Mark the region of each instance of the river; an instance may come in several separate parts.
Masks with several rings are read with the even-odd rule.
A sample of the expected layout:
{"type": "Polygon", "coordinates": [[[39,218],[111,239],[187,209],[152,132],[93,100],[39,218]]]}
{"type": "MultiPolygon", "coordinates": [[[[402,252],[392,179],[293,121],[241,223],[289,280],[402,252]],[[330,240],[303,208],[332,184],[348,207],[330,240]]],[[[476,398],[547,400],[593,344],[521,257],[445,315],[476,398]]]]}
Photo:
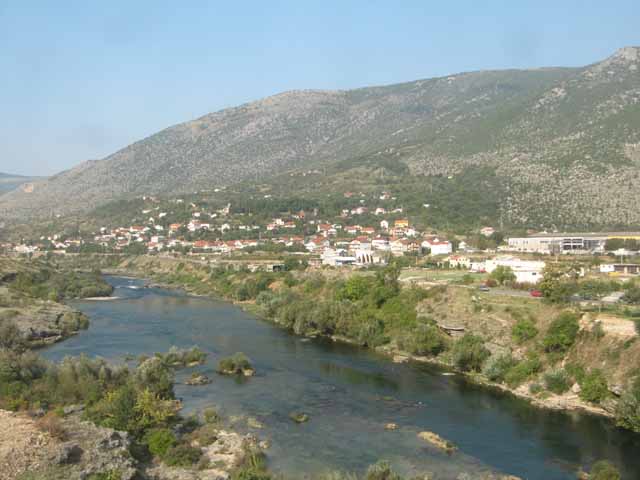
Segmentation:
{"type": "Polygon", "coordinates": [[[171,346],[186,347],[197,345],[209,354],[207,365],[178,372],[175,390],[188,412],[214,405],[226,416],[251,415],[265,425],[254,433],[272,444],[267,452],[272,470],[297,478],[331,469],[360,472],[379,459],[386,459],[400,472],[407,475],[423,472],[435,472],[437,479],[455,479],[463,472],[499,472],[529,479],[574,479],[577,468],[590,466],[595,460],[608,459],[620,468],[625,479],[640,479],[640,436],[615,428],[609,420],[585,414],[552,412],[535,408],[508,394],[477,386],[434,366],[417,363],[395,364],[377,353],[353,346],[296,337],[228,303],[157,288],[143,288],[144,281],[108,276],[118,300],[73,302],[73,306],[91,317],[90,329],[43,351],[43,356],[56,361],[68,355],[100,356],[115,362],[124,362],[126,356],[168,351],[171,346]],[[241,380],[215,375],[217,360],[238,351],[247,353],[258,373],[255,377],[241,380]],[[417,438],[418,431],[430,430],[455,443],[460,450],[448,456],[417,438]],[[207,374],[214,382],[205,386],[186,386],[180,383],[195,370],[207,374]],[[310,415],[310,422],[297,425],[288,418],[291,411],[302,411],[310,415]],[[390,432],[383,428],[390,421],[400,428],[390,432]]]}

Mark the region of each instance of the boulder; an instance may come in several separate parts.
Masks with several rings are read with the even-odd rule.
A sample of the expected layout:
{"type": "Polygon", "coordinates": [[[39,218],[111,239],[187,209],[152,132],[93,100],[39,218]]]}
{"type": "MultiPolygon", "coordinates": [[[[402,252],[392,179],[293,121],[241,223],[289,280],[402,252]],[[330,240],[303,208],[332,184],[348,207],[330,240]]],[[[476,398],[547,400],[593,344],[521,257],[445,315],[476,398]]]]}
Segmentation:
{"type": "Polygon", "coordinates": [[[211,383],[211,381],[206,375],[202,374],[193,374],[190,378],[185,381],[185,385],[198,386],[205,385],[211,383]]]}
{"type": "Polygon", "coordinates": [[[306,413],[300,412],[293,412],[289,414],[289,416],[294,422],[299,423],[303,423],[307,422],[310,418],[306,413]]]}
{"type": "Polygon", "coordinates": [[[388,423],[384,425],[385,430],[396,430],[398,429],[398,425],[395,423],[388,423]]]}

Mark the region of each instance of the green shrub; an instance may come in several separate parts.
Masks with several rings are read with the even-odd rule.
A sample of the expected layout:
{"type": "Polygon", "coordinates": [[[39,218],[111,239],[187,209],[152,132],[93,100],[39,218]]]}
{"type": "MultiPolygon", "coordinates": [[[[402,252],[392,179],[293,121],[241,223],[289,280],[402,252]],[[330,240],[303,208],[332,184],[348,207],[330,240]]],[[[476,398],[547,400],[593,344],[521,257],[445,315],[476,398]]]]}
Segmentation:
{"type": "Polygon", "coordinates": [[[169,466],[188,467],[197,463],[202,456],[202,449],[185,444],[180,444],[170,448],[165,454],[162,459],[165,464],[169,466]]]}
{"type": "Polygon", "coordinates": [[[544,380],[546,389],[551,392],[559,395],[565,393],[571,387],[569,375],[563,370],[557,370],[555,371],[549,372],[544,375],[544,380]]]}
{"type": "Polygon", "coordinates": [[[624,392],[617,404],[616,411],[616,424],[633,431],[640,432],[640,377],[637,377],[634,381],[629,389],[624,392]]]}
{"type": "Polygon", "coordinates": [[[566,352],[574,343],[579,329],[578,318],[575,314],[568,312],[564,312],[557,317],[551,324],[544,338],[543,343],[545,350],[550,353],[556,352],[561,353],[566,352]]]}
{"type": "Polygon", "coordinates": [[[598,369],[594,369],[585,375],[580,383],[581,390],[579,395],[582,400],[593,403],[599,403],[609,395],[606,379],[602,371],[598,369]]]}
{"type": "Polygon", "coordinates": [[[158,457],[163,457],[169,449],[175,446],[177,442],[176,438],[172,431],[168,429],[157,429],[149,431],[145,436],[145,440],[148,446],[148,448],[151,454],[158,457]]]}
{"type": "Polygon", "coordinates": [[[365,480],[401,480],[401,477],[392,470],[388,462],[382,461],[372,465],[368,468],[365,476],[365,480]]]}
{"type": "Polygon", "coordinates": [[[520,344],[535,337],[538,333],[538,329],[536,327],[534,322],[530,319],[523,319],[518,320],[514,325],[512,329],[512,336],[515,341],[520,344]]]}
{"type": "Polygon", "coordinates": [[[242,374],[246,370],[252,369],[252,367],[249,359],[243,352],[238,352],[231,356],[221,359],[218,364],[218,372],[222,373],[231,374],[242,374]]]}
{"type": "Polygon", "coordinates": [[[502,383],[505,381],[506,375],[509,370],[517,364],[517,362],[510,354],[506,354],[499,357],[492,362],[485,368],[484,372],[488,379],[493,382],[502,383]]]}
{"type": "Polygon", "coordinates": [[[505,382],[512,388],[517,386],[523,383],[541,370],[542,366],[540,359],[536,355],[532,355],[521,361],[509,369],[505,376],[505,382]]]}
{"type": "Polygon", "coordinates": [[[484,346],[484,341],[481,337],[467,333],[453,345],[452,352],[452,359],[455,366],[463,371],[481,371],[483,364],[490,355],[490,351],[484,346]]]}
{"type": "Polygon", "coordinates": [[[595,463],[592,468],[590,473],[589,480],[620,480],[621,476],[617,468],[609,462],[605,460],[602,460],[595,463]]]}
{"type": "Polygon", "coordinates": [[[435,325],[420,325],[406,338],[402,342],[404,348],[414,355],[426,355],[435,356],[443,352],[448,347],[443,334],[435,325]]]}

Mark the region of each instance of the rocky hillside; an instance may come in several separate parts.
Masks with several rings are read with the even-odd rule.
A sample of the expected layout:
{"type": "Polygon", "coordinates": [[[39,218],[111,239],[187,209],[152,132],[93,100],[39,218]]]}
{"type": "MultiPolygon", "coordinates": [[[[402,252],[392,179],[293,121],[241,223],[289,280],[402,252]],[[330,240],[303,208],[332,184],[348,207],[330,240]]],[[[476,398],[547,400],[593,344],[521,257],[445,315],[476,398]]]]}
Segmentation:
{"type": "MultiPolygon", "coordinates": [[[[580,223],[587,225],[627,225],[640,222],[640,211],[633,207],[640,199],[636,186],[640,169],[640,47],[627,47],[599,63],[581,68],[560,68],[472,72],[395,85],[343,91],[292,91],[215,113],[167,129],[131,145],[102,160],[87,162],[22,190],[12,192],[0,198],[0,218],[14,220],[80,213],[116,198],[145,194],[186,192],[259,179],[305,168],[328,167],[363,158],[399,164],[410,176],[423,175],[427,185],[430,178],[455,177],[472,167],[485,167],[495,173],[500,185],[500,218],[513,224],[544,225],[580,223]]],[[[495,185],[489,188],[482,182],[468,184],[469,193],[495,195],[495,185]]]]}
{"type": "MultiPolygon", "coordinates": [[[[41,180],[41,178],[37,177],[29,177],[23,176],[4,173],[0,172],[0,195],[6,192],[11,191],[27,183],[30,183],[34,181],[41,180]]],[[[26,185],[25,189],[29,189],[30,187],[26,185]]]]}

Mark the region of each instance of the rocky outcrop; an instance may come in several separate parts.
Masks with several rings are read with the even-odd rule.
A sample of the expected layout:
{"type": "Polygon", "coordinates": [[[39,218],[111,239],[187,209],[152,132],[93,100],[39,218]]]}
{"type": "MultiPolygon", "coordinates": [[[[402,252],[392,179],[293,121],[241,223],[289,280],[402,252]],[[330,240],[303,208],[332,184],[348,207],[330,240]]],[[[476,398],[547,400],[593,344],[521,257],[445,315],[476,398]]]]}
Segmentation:
{"type": "Polygon", "coordinates": [[[67,480],[77,480],[84,479],[93,474],[117,472],[122,480],[132,480],[138,471],[138,466],[129,453],[131,441],[126,433],[96,426],[88,422],[82,421],[78,412],[60,420],[59,435],[54,436],[46,430],[38,426],[38,422],[25,414],[9,412],[0,410],[0,480],[13,480],[28,472],[39,478],[55,478],[62,470],[67,480]]]}

